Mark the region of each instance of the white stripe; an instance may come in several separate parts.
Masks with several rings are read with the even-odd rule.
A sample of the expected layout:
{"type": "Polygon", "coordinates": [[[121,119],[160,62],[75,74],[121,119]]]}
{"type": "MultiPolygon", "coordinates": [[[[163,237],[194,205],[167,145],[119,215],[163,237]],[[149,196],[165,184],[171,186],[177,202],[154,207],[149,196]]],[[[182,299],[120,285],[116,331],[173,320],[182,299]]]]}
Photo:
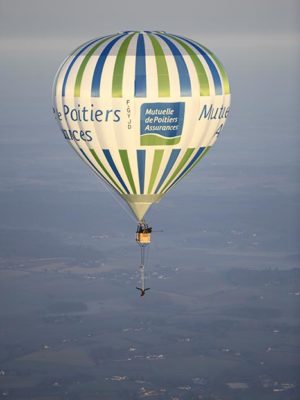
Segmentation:
{"type": "Polygon", "coordinates": [[[114,44],[108,55],[104,64],[100,85],[100,97],[103,98],[111,98],[112,96],[112,90],[113,74],[116,60],[117,54],[125,38],[121,38],[114,44]]]}
{"type": "Polygon", "coordinates": [[[134,96],[134,92],[135,72],[136,54],[137,40],[138,36],[136,33],[132,38],[130,42],[127,50],[127,54],[125,58],[124,70],[123,72],[122,93],[123,97],[129,98],[133,98],[134,96]]]}
{"type": "Polygon", "coordinates": [[[154,50],[150,39],[148,35],[144,33],[145,51],[146,73],[146,89],[147,101],[154,98],[156,99],[158,95],[158,83],[157,68],[154,50]]]}
{"type": "Polygon", "coordinates": [[[181,97],[180,82],[179,75],[177,65],[174,57],[171,50],[167,44],[164,40],[157,36],[153,36],[157,39],[161,46],[163,50],[165,57],[169,74],[170,90],[170,97],[181,97]]]}

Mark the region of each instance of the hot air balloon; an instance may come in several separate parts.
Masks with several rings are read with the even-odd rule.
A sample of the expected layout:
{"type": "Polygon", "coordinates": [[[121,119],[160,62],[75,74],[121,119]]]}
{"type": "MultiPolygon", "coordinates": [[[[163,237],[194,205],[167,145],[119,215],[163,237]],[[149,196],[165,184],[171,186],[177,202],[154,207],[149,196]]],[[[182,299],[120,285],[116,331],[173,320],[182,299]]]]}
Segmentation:
{"type": "Polygon", "coordinates": [[[53,87],[53,111],[65,139],[88,166],[114,191],[128,204],[138,223],[136,238],[142,249],[151,242],[151,229],[146,223],[144,217],[151,205],[158,202],[163,196],[197,165],[215,142],[222,130],[229,112],[230,100],[230,89],[227,75],[221,63],[211,51],[193,40],[174,34],[157,31],[125,31],[88,41],[72,52],[63,63],[56,74],[53,87]]]}

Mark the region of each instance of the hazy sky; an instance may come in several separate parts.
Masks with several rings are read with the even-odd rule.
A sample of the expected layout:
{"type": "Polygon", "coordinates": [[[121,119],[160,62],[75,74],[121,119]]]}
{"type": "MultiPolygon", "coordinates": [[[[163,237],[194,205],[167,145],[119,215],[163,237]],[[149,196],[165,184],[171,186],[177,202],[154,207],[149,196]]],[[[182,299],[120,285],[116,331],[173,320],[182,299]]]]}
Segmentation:
{"type": "Polygon", "coordinates": [[[154,0],[150,1],[140,0],[114,1],[88,0],[84,1],[74,0],[54,0],[50,1],[32,0],[1,0],[1,18],[0,33],[2,38],[13,37],[51,38],[55,37],[82,36],[90,37],[107,32],[132,29],[155,29],[194,34],[231,34],[235,35],[252,34],[261,36],[266,35],[293,35],[298,31],[299,11],[296,0],[256,0],[248,1],[238,0],[216,1],[212,2],[197,0],[186,0],[182,3],[171,0],[154,0]]]}
{"type": "MultiPolygon", "coordinates": [[[[84,220],[90,221],[85,226],[86,232],[101,230],[97,222],[101,213],[95,204],[87,206],[90,192],[100,202],[100,193],[103,189],[96,178],[73,153],[63,140],[51,113],[51,88],[55,72],[66,55],[81,43],[93,37],[130,29],[158,29],[190,36],[213,50],[222,61],[229,75],[232,91],[232,109],[221,137],[207,159],[156,207],[150,213],[150,220],[174,223],[172,207],[182,202],[182,196],[188,194],[189,210],[197,215],[202,224],[211,221],[215,230],[222,231],[226,219],[228,232],[238,225],[250,226],[253,231],[262,230],[275,250],[281,242],[282,253],[297,252],[299,201],[298,171],[299,167],[299,81],[298,8],[293,0],[255,0],[246,2],[239,0],[216,1],[212,3],[193,0],[181,2],[160,0],[115,2],[93,1],[33,1],[2,0],[0,4],[0,48],[2,56],[0,128],[0,188],[2,201],[0,226],[33,227],[40,229],[82,229],[84,220]],[[80,211],[69,212],[75,201],[83,195],[80,211]],[[269,239],[278,231],[277,238],[269,239]]],[[[108,225],[123,221],[122,229],[133,229],[110,198],[101,198],[106,207],[105,217],[108,225]]],[[[180,220],[183,233],[187,231],[193,217],[185,211],[180,220]]]]}

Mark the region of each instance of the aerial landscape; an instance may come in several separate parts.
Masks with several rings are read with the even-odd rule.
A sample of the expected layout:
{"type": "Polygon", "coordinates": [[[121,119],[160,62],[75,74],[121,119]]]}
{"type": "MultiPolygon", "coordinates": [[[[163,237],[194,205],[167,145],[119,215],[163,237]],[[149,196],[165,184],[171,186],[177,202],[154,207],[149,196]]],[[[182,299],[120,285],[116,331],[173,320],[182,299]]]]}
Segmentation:
{"type": "MultiPolygon", "coordinates": [[[[299,268],[282,269],[272,266],[223,267],[209,265],[209,252],[205,255],[206,262],[184,264],[184,255],[171,263],[166,262],[166,251],[158,245],[155,251],[163,262],[154,259],[148,275],[153,292],[141,301],[134,291],[137,273],[132,266],[130,246],[122,245],[122,254],[105,249],[111,236],[104,232],[101,236],[89,238],[103,251],[89,250],[83,245],[79,245],[80,253],[69,244],[59,244],[48,235],[21,232],[20,249],[31,241],[38,242],[40,250],[45,252],[45,256],[7,257],[1,260],[2,289],[0,373],[2,397],[16,399],[96,399],[100,398],[113,399],[119,397],[137,399],[143,398],[202,399],[250,399],[254,394],[260,398],[296,399],[299,395],[298,377],[299,373],[299,329],[298,318],[300,274],[299,268]],[[54,247],[61,253],[59,257],[50,257],[54,247]]],[[[187,245],[181,252],[191,252],[193,245],[187,245]]],[[[121,236],[118,241],[126,241],[121,236]]],[[[227,252],[224,248],[224,259],[227,252]]]]}
{"type": "MultiPolygon", "coordinates": [[[[92,15],[97,2],[90,0],[88,13],[93,23],[81,25],[81,10],[79,1],[39,5],[28,0],[29,7],[17,6],[16,0],[2,4],[0,49],[2,54],[3,80],[1,93],[0,148],[0,398],[11,400],[129,400],[150,399],[173,400],[296,400],[300,398],[300,298],[299,203],[299,84],[296,84],[299,66],[299,30],[294,16],[297,7],[293,1],[287,1],[285,7],[278,1],[261,5],[258,1],[242,10],[231,0],[226,7],[217,1],[221,11],[212,24],[206,20],[198,27],[199,3],[191,0],[187,8],[170,9],[171,2],[161,5],[155,0],[146,18],[142,12],[138,24],[131,10],[138,9],[138,2],[132,0],[130,10],[122,5],[113,23],[104,15],[92,15]],[[150,19],[156,18],[155,29],[164,29],[194,38],[215,51],[226,66],[232,88],[232,105],[227,123],[216,144],[196,168],[157,204],[150,208],[146,218],[153,228],[152,242],[145,251],[145,282],[151,288],[142,298],[136,289],[140,284],[140,250],[135,242],[136,222],[120,205],[99,180],[77,157],[59,130],[52,114],[51,87],[59,63],[79,44],[92,38],[131,28],[138,30],[148,28],[150,19]],[[76,4],[70,12],[78,27],[66,25],[67,7],[76,4]],[[33,6],[39,19],[31,16],[33,6]],[[224,14],[230,23],[224,25],[224,14]],[[182,26],[177,26],[183,14],[182,26]]],[[[114,13],[114,4],[107,4],[107,12],[114,13]]]]}

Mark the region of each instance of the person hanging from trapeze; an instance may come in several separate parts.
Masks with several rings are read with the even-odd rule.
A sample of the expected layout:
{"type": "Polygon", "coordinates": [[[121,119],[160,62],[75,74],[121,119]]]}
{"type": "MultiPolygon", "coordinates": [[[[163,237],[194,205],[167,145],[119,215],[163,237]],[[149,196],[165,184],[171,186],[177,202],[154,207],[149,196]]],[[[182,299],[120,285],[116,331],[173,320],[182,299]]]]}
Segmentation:
{"type": "Polygon", "coordinates": [[[144,265],[142,265],[140,266],[141,280],[140,278],[141,282],[141,287],[136,287],[136,289],[140,291],[140,296],[143,297],[145,295],[146,291],[150,290],[150,288],[145,288],[145,278],[144,269],[144,265]]]}
{"type": "Polygon", "coordinates": [[[150,290],[150,288],[146,288],[144,289],[137,287],[135,288],[141,292],[140,296],[143,297],[144,296],[146,291],[150,290]]]}

